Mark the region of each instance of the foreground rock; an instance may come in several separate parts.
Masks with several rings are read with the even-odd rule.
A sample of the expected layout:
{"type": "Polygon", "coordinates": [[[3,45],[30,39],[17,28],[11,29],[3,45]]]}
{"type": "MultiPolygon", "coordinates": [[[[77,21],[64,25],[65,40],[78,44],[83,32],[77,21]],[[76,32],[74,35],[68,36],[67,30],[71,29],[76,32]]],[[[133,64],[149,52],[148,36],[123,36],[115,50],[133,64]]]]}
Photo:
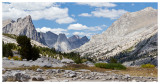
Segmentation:
{"type": "Polygon", "coordinates": [[[107,71],[109,72],[92,72],[89,70],[78,70],[74,71],[70,70],[57,69],[53,69],[43,70],[38,69],[38,71],[28,70],[19,71],[21,70],[6,70],[2,77],[3,78],[3,82],[12,81],[24,82],[25,81],[31,82],[32,81],[41,81],[64,82],[69,82],[80,81],[78,82],[87,81],[91,81],[89,82],[97,81],[102,82],[100,81],[113,82],[115,81],[120,82],[150,82],[157,81],[157,78],[153,77],[139,77],[131,76],[128,74],[120,75],[107,71]]]}
{"type": "Polygon", "coordinates": [[[22,71],[16,70],[18,71],[6,71],[4,75],[2,76],[3,80],[3,82],[8,81],[13,81],[24,82],[29,80],[30,79],[30,75],[25,74],[25,73],[26,72],[22,71]]]}
{"type": "Polygon", "coordinates": [[[29,67],[34,66],[47,67],[47,68],[52,67],[62,67],[66,64],[63,63],[59,60],[53,58],[47,57],[43,57],[39,58],[37,60],[33,61],[29,60],[31,61],[27,61],[24,59],[23,61],[9,60],[5,58],[3,58],[3,68],[7,68],[18,67],[29,67]]]}

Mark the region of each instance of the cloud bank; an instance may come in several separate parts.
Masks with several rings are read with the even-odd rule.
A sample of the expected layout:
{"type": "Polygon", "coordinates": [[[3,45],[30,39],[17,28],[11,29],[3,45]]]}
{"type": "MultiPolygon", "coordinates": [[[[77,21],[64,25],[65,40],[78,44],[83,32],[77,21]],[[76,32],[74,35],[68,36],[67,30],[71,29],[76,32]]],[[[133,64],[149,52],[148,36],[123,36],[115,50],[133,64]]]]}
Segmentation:
{"type": "Polygon", "coordinates": [[[58,23],[59,24],[66,24],[70,23],[75,22],[75,20],[69,16],[68,12],[68,8],[61,8],[55,3],[47,2],[49,3],[45,2],[20,2],[22,3],[16,2],[12,2],[10,3],[2,3],[3,20],[8,19],[12,19],[14,20],[20,17],[24,17],[28,15],[31,15],[33,20],[39,20],[41,19],[52,20],[58,23]]]}

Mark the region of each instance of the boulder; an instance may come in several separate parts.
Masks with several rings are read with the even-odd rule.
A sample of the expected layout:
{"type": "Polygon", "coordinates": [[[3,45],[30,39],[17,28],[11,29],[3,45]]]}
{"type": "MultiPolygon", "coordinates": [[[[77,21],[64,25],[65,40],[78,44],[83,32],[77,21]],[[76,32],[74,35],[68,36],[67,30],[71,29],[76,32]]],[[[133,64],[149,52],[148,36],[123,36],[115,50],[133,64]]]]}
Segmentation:
{"type": "Polygon", "coordinates": [[[29,60],[29,62],[33,62],[33,60],[29,60]]]}
{"type": "Polygon", "coordinates": [[[23,82],[24,81],[28,81],[30,78],[30,76],[22,73],[16,73],[16,75],[15,73],[16,81],[23,82]]]}
{"type": "Polygon", "coordinates": [[[39,68],[35,71],[39,72],[43,72],[43,70],[39,68]]]}
{"type": "Polygon", "coordinates": [[[27,59],[23,59],[23,61],[27,61],[27,59]]]}
{"type": "Polygon", "coordinates": [[[7,76],[2,76],[2,82],[6,82],[8,80],[7,76]]]}
{"type": "Polygon", "coordinates": [[[69,64],[74,63],[74,61],[70,59],[62,59],[61,61],[62,63],[66,63],[69,64]]]}
{"type": "Polygon", "coordinates": [[[7,57],[3,57],[3,60],[8,60],[8,58],[7,57]]]}
{"type": "Polygon", "coordinates": [[[32,81],[44,81],[44,78],[43,78],[39,76],[35,76],[37,77],[32,77],[32,81]]]}
{"type": "Polygon", "coordinates": [[[3,81],[16,81],[20,82],[27,81],[30,79],[30,76],[25,74],[24,72],[18,71],[8,71],[4,74],[3,79],[3,81]]]}
{"type": "Polygon", "coordinates": [[[128,74],[127,74],[123,77],[126,79],[130,78],[132,77],[128,74]]]}
{"type": "Polygon", "coordinates": [[[48,68],[52,67],[52,64],[45,64],[44,67],[48,68]]]}
{"type": "Polygon", "coordinates": [[[76,77],[76,74],[75,73],[71,73],[70,75],[69,73],[69,77],[73,77],[71,78],[76,77]]]}

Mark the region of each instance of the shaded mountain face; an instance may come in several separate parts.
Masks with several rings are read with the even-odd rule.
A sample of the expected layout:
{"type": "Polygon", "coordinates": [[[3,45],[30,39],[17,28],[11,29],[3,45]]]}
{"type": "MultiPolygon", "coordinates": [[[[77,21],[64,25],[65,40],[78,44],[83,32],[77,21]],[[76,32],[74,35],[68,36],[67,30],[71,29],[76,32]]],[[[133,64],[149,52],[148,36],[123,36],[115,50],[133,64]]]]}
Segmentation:
{"type": "Polygon", "coordinates": [[[46,43],[51,49],[53,46],[56,50],[64,52],[77,48],[78,48],[84,44],[90,40],[85,36],[81,38],[77,35],[74,35],[68,38],[67,38],[65,34],[60,34],[58,35],[53,33],[49,31],[45,33],[42,33],[44,37],[46,43]]]}
{"type": "Polygon", "coordinates": [[[68,39],[71,45],[72,49],[78,48],[90,40],[85,36],[81,38],[77,35],[74,35],[68,38],[68,39]]]}
{"type": "Polygon", "coordinates": [[[18,35],[24,35],[28,37],[41,43],[46,44],[44,39],[43,35],[42,35],[36,31],[36,30],[32,22],[31,16],[29,16],[31,15],[27,16],[24,18],[20,18],[16,20],[18,21],[8,20],[4,20],[3,23],[3,33],[13,34],[18,35]]]}
{"type": "Polygon", "coordinates": [[[81,38],[77,35],[74,35],[68,38],[69,43],[70,42],[73,42],[81,38]]]}
{"type": "MultiPolygon", "coordinates": [[[[151,44],[155,44],[155,46],[151,45],[149,46],[148,38],[149,39],[153,37],[156,38],[158,38],[154,36],[156,35],[158,31],[158,27],[157,22],[158,11],[150,7],[149,7],[142,10],[135,12],[127,13],[123,15],[118,19],[105,31],[101,34],[92,36],[89,42],[86,43],[79,48],[71,51],[80,52],[81,54],[81,56],[88,56],[88,57],[98,61],[99,60],[106,60],[110,58],[111,57],[118,57],[120,53],[125,52],[126,50],[127,54],[129,51],[130,55],[132,52],[132,56],[131,57],[125,56],[126,59],[123,60],[123,62],[140,60],[141,56],[139,59],[138,57],[143,55],[149,53],[145,58],[150,56],[151,54],[148,52],[152,52],[152,50],[156,50],[153,52],[158,53],[156,49],[157,49],[157,43],[157,39],[153,40],[150,40],[151,44]],[[134,56],[136,56],[136,59],[134,59],[134,56]],[[142,52],[138,51],[141,50],[142,52]],[[132,60],[129,59],[133,58],[132,59],[132,60]],[[146,46],[148,47],[143,47],[146,46]]],[[[152,53],[152,57],[157,57],[157,55],[152,53]]]]}
{"type": "Polygon", "coordinates": [[[57,41],[58,37],[58,35],[53,33],[49,31],[45,33],[43,33],[46,44],[51,48],[52,48],[57,41]]]}

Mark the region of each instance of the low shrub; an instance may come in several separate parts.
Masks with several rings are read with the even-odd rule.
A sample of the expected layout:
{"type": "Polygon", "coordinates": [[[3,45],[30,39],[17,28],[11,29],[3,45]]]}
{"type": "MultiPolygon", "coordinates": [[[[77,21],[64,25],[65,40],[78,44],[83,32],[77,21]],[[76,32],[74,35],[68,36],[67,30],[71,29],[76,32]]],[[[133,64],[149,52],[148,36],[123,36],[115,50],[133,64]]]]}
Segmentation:
{"type": "Polygon", "coordinates": [[[125,70],[126,68],[126,67],[119,63],[96,63],[95,66],[101,68],[109,69],[120,70],[125,70]]]}
{"type": "Polygon", "coordinates": [[[95,66],[101,68],[106,68],[107,64],[108,63],[95,63],[95,66]]]}
{"type": "Polygon", "coordinates": [[[155,65],[149,64],[144,64],[140,66],[143,68],[155,68],[155,65]]]}
{"type": "Polygon", "coordinates": [[[9,56],[8,58],[9,60],[12,59],[12,56],[9,56]]]}
{"type": "Polygon", "coordinates": [[[117,59],[116,59],[112,57],[110,59],[110,63],[117,63],[117,59]]]}
{"type": "Polygon", "coordinates": [[[108,63],[105,68],[108,69],[121,70],[125,70],[126,68],[126,67],[119,63],[108,63]]]}
{"type": "Polygon", "coordinates": [[[85,59],[82,59],[82,63],[87,62],[89,60],[85,59]]]}
{"type": "Polygon", "coordinates": [[[12,58],[13,60],[17,60],[21,61],[22,59],[22,58],[17,56],[13,56],[12,58]]]}

